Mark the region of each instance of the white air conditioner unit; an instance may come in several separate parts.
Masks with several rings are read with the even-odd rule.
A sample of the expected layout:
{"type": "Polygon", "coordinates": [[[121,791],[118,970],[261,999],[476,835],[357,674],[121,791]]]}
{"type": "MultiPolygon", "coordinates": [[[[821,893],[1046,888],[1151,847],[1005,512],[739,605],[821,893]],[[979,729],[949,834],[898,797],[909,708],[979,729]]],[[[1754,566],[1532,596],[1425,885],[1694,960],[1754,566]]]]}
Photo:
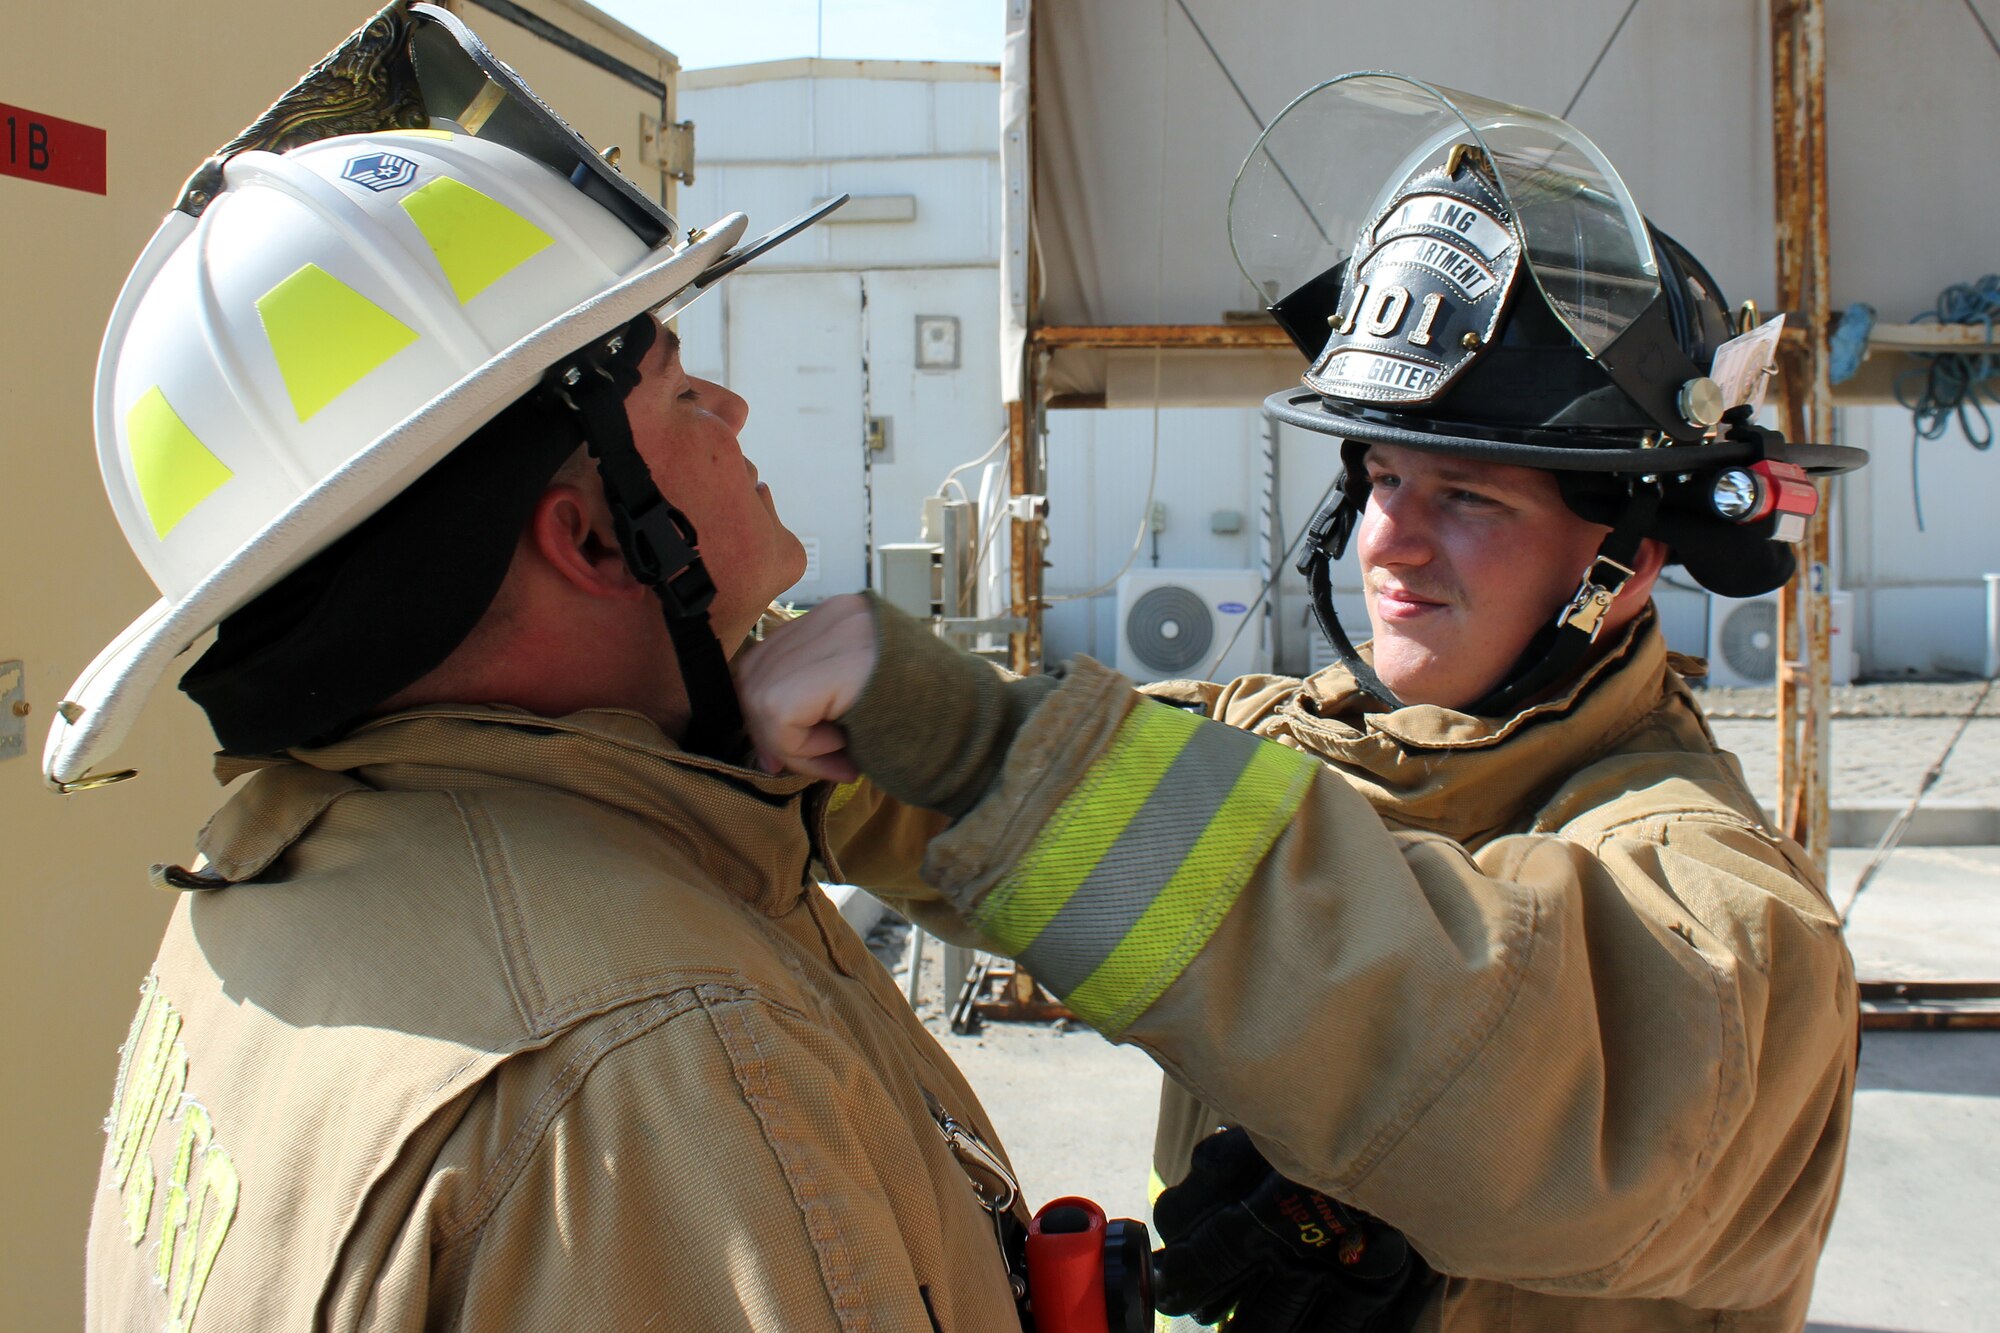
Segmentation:
{"type": "Polygon", "coordinates": [[[1261,606],[1254,612],[1264,575],[1258,570],[1147,570],[1125,574],[1119,581],[1117,601],[1118,632],[1117,669],[1138,683],[1179,678],[1225,680],[1270,669],[1270,648],[1261,606]]]}
{"type": "MultiPolygon", "coordinates": [[[[1778,604],[1776,591],[1753,598],[1737,599],[1712,596],[1709,604],[1708,683],[1719,688],[1773,685],[1777,680],[1778,604]]],[[[1853,593],[1836,591],[1830,594],[1831,620],[1829,648],[1832,684],[1851,685],[1854,676],[1853,593]]]]}

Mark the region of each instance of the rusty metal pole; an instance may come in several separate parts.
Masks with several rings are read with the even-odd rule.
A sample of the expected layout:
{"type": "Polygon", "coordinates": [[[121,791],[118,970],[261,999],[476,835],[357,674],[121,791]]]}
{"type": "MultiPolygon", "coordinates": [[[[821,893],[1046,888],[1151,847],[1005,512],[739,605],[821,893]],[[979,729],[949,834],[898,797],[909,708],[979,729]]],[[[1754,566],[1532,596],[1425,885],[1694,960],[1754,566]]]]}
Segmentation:
{"type": "MultiPolygon", "coordinates": [[[[1026,620],[1026,628],[1010,636],[1010,668],[1021,675],[1039,668],[1042,655],[1043,523],[1041,519],[1010,517],[1010,561],[1009,568],[1011,615],[1026,620]]],[[[1010,495],[1042,494],[1040,458],[1039,363],[1042,354],[1031,348],[1024,360],[1024,379],[1019,400],[1007,404],[1010,495]]]]}
{"type": "MultiPolygon", "coordinates": [[[[1771,13],[1777,290],[1778,308],[1797,313],[1800,337],[1784,339],[1778,354],[1788,439],[1826,443],[1832,427],[1832,399],[1826,345],[1830,322],[1827,155],[1825,103],[1825,17],[1823,0],[1772,0],[1771,13]]],[[[1830,715],[1829,488],[1821,482],[1821,512],[1801,547],[1799,572],[1780,593],[1778,605],[1778,819],[1785,832],[1806,848],[1824,873],[1829,862],[1829,719],[1830,715]]]]}
{"type": "MultiPolygon", "coordinates": [[[[1036,344],[1040,312],[1037,298],[1039,258],[1034,242],[1035,228],[1029,224],[1025,240],[1026,255],[1024,292],[1026,345],[1021,359],[1021,381],[1016,399],[1007,404],[1009,494],[1015,497],[1044,494],[1042,447],[1046,353],[1036,344]]],[[[1040,518],[1009,518],[1009,579],[1010,615],[1025,620],[1026,628],[1009,636],[1009,666],[1020,675],[1039,669],[1042,660],[1044,524],[1040,518]]],[[[1036,174],[1036,63],[1034,10],[1031,4],[1026,13],[1028,68],[1026,164],[1026,207],[1031,218],[1038,201],[1034,187],[1036,174]]]]}

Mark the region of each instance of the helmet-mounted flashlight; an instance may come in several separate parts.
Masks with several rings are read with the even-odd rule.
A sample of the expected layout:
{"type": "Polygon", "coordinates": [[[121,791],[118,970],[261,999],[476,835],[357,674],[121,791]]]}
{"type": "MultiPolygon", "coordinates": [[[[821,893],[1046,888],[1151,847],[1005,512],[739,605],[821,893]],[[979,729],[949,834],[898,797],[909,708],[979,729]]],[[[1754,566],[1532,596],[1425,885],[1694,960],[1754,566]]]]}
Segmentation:
{"type": "Polygon", "coordinates": [[[1778,517],[1772,539],[1795,543],[1803,538],[1807,522],[1818,510],[1818,493],[1802,466],[1767,459],[1749,467],[1730,467],[1717,474],[1710,490],[1709,503],[1719,517],[1736,524],[1756,523],[1775,513],[1778,517]]]}

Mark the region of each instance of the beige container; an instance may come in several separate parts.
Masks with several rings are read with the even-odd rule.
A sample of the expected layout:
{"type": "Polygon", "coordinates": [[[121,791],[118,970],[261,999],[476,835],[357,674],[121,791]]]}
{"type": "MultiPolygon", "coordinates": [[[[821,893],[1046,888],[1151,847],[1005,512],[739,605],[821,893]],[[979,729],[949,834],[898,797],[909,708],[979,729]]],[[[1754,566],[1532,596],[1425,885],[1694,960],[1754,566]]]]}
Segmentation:
{"type": "MultiPolygon", "coordinates": [[[[58,797],[40,783],[39,753],[61,694],[102,646],[158,596],[124,543],[100,483],[92,434],[91,387],[100,336],[121,282],[190,171],[374,10],[365,0],[306,0],[281,6],[46,6],[12,19],[0,48],[0,103],[105,131],[107,192],[99,195],[0,174],[0,561],[0,996],[6,1012],[0,1122],[8,1207],[0,1210],[0,1286],[10,1329],[64,1329],[81,1324],[83,1246],[118,1052],[171,902],[147,888],[147,866],[191,856],[192,836],[221,796],[209,773],[210,733],[197,709],[169,685],[149,706],[116,761],[142,776],[102,790],[58,797]]],[[[446,2],[594,145],[620,145],[622,170],[673,208],[673,179],[663,171],[660,125],[672,125],[676,57],[587,5],[560,0],[446,2]]]]}

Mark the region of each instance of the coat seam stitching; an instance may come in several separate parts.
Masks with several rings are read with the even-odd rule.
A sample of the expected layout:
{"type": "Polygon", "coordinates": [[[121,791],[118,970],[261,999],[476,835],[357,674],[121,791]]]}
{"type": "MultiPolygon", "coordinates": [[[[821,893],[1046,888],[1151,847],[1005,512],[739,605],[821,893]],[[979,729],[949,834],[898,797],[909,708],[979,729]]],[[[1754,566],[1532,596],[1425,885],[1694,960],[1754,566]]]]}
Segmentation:
{"type": "Polygon", "coordinates": [[[870,1327],[864,1292],[852,1282],[856,1261],[826,1200],[824,1188],[798,1149],[784,1122],[790,1112],[783,1101],[772,1096],[766,1082],[771,1061],[750,1024],[740,1012],[722,1012],[703,995],[702,1004],[720,1037],[745,1104],[753,1114],[791,1189],[792,1196],[817,1260],[830,1303],[841,1328],[865,1333],[870,1327]],[[743,1059],[747,1045],[750,1061],[743,1059]]]}
{"type": "Polygon", "coordinates": [[[486,821],[476,819],[466,801],[454,790],[445,794],[459,819],[488,903],[489,915],[495,929],[502,974],[518,1018],[529,1033],[538,1031],[537,1011],[541,1008],[530,994],[517,966],[524,929],[516,911],[509,885],[493,872],[482,830],[486,821]]]}

